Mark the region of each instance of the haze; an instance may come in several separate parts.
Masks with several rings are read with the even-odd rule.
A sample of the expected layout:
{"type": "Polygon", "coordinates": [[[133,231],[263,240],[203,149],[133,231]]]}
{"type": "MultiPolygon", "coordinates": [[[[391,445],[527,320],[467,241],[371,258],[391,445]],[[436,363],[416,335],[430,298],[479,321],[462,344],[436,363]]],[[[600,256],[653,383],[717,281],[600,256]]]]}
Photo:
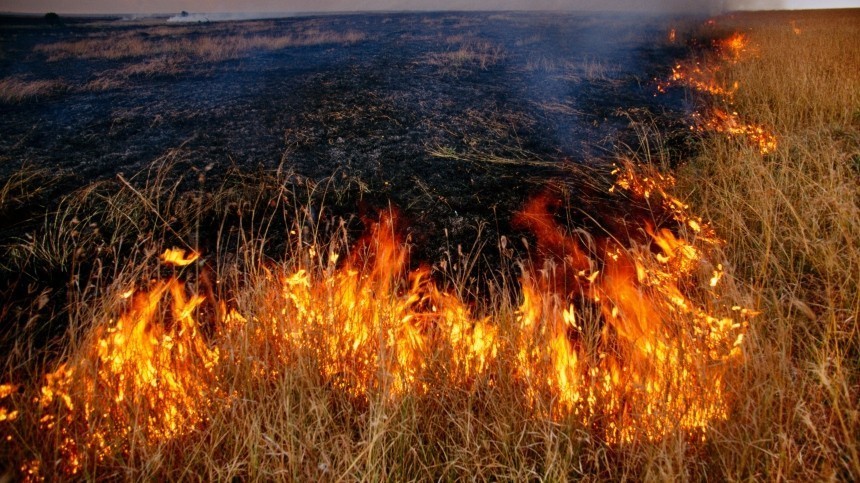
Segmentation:
{"type": "Polygon", "coordinates": [[[401,10],[592,10],[648,12],[715,12],[738,9],[779,9],[860,7],[860,0],[833,0],[825,1],[803,0],[729,0],[704,2],[692,0],[652,0],[648,1],[622,0],[411,0],[253,0],[237,1],[215,0],[85,0],[73,1],[51,0],[38,0],[23,2],[19,0],[0,0],[0,12],[38,13],[51,11],[70,14],[157,13],[174,13],[184,10],[191,12],[297,12],[401,10]]]}

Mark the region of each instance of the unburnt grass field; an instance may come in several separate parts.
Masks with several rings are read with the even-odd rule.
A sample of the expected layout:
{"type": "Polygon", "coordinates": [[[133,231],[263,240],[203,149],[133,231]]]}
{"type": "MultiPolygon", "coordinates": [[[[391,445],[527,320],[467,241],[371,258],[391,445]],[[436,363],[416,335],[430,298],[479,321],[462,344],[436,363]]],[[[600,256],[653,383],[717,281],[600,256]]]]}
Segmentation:
{"type": "Polygon", "coordinates": [[[860,232],[860,93],[857,11],[732,14],[712,19],[562,14],[379,14],[197,24],[76,19],[55,26],[12,17],[0,23],[0,251],[0,349],[0,460],[9,478],[136,479],[704,479],[855,479],[860,473],[858,396],[860,232]]]}

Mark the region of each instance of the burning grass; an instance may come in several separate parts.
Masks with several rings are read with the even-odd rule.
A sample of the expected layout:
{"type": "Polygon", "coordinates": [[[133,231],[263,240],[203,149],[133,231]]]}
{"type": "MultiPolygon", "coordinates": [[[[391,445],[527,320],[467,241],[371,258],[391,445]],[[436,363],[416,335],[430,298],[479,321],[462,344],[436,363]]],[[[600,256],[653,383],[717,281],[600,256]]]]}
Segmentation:
{"type": "MultiPolygon", "coordinates": [[[[525,202],[514,220],[524,239],[477,240],[472,251],[453,250],[430,267],[409,261],[410,242],[393,208],[362,221],[364,235],[356,241],[350,221],[330,215],[325,205],[342,187],[316,184],[283,170],[272,173],[231,173],[223,185],[204,187],[206,167],[177,171],[196,174],[200,188],[181,191],[169,164],[139,176],[91,186],[69,197],[35,235],[7,248],[8,269],[29,276],[41,265],[58,266],[70,281],[59,316],[69,323],[63,347],[45,355],[27,338],[53,294],[39,291],[33,309],[15,312],[25,330],[6,358],[0,390],[0,456],[19,477],[270,479],[567,479],[580,477],[658,479],[855,479],[860,474],[858,398],[860,231],[857,25],[811,15],[800,20],[751,14],[715,20],[718,28],[748,32],[707,69],[738,89],[705,102],[763,124],[780,142],[765,149],[747,131],[703,136],[700,155],[678,169],[679,182],[650,163],[620,164],[614,172],[570,172],[569,177],[588,179],[573,196],[563,181],[525,202]],[[777,52],[791,48],[798,68],[786,73],[777,52]],[[586,232],[569,221],[588,216],[603,229],[586,232]],[[598,194],[606,212],[590,212],[589,189],[598,194]],[[481,251],[498,251],[497,264],[485,267],[481,251]],[[807,103],[768,89],[808,93],[807,103]],[[165,248],[208,246],[198,254],[165,248]],[[828,88],[805,92],[811,78],[828,88]]],[[[541,162],[535,159],[480,156],[439,147],[435,154],[479,163],[541,162]]],[[[641,156],[655,164],[670,158],[666,150],[641,156]]]]}
{"type": "MultiPolygon", "coordinates": [[[[223,231],[217,246],[233,246],[205,257],[167,249],[155,268],[150,232],[170,229],[158,241],[191,233],[168,220],[188,209],[195,219],[203,206],[164,189],[165,174],[157,170],[137,187],[124,180],[98,204],[100,224],[125,224],[124,237],[137,232],[141,245],[131,252],[131,265],[108,279],[70,318],[70,345],[44,376],[28,373],[36,385],[24,383],[15,360],[38,370],[39,365],[10,356],[6,373],[19,375],[3,387],[4,433],[10,443],[3,455],[25,476],[145,477],[184,471],[221,477],[275,477],[287,467],[294,476],[371,478],[430,474],[452,478],[476,471],[520,477],[570,473],[570,468],[526,448],[579,434],[574,454],[668,439],[694,445],[730,413],[724,378],[739,363],[747,315],[717,297],[724,271],[711,258],[717,245],[709,228],[666,191],[672,179],[626,165],[618,169],[611,195],[651,216],[624,221],[629,239],[573,232],[556,220],[564,205],[552,191],[525,204],[515,223],[535,234],[534,256],[516,255],[506,239],[497,244],[505,262],[492,277],[475,281],[479,252],[455,255],[443,267],[412,267],[393,212],[367,222],[367,234],[354,245],[341,224],[323,231],[293,191],[258,192],[259,214],[251,210],[237,232],[223,231]],[[284,219],[289,255],[277,263],[265,256],[265,229],[284,219]],[[475,432],[494,438],[512,438],[511,429],[529,432],[527,447],[490,450],[471,441],[475,432]],[[452,456],[465,450],[511,466],[446,467],[452,456]],[[281,448],[247,468],[247,450],[259,446],[281,448]],[[420,445],[424,441],[442,441],[442,452],[420,445]],[[413,461],[411,468],[383,461],[413,461]],[[238,439],[238,427],[253,431],[238,439]]],[[[236,191],[214,195],[204,209],[242,209],[228,201],[236,191]]],[[[77,235],[66,240],[78,252],[98,240],[77,235]]],[[[59,217],[56,225],[70,224],[77,228],[80,212],[59,217]]],[[[77,208],[94,190],[75,195],[77,208]]],[[[611,469],[596,461],[593,470],[604,473],[611,469]]],[[[283,186],[283,173],[266,186],[283,186]]]]}

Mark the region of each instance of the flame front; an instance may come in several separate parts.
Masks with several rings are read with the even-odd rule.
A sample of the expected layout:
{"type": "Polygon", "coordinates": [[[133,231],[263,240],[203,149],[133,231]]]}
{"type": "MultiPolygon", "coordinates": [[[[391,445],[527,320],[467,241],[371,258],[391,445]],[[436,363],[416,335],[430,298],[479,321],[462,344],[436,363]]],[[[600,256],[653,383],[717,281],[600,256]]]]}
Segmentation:
{"type": "Polygon", "coordinates": [[[730,113],[718,108],[710,109],[710,115],[706,117],[702,116],[695,116],[699,121],[695,129],[699,131],[710,131],[729,134],[731,136],[739,136],[748,140],[752,145],[757,147],[760,153],[765,154],[775,151],[777,147],[777,141],[775,136],[765,127],[754,123],[743,123],[736,112],[730,113]]]}
{"type": "MultiPolygon", "coordinates": [[[[265,268],[255,308],[243,314],[218,302],[216,310],[202,310],[203,297],[187,295],[182,283],[173,278],[133,297],[121,317],[97,325],[78,353],[47,375],[36,399],[42,431],[55,432],[65,474],[78,474],[83,467],[141,446],[153,446],[188,436],[206,424],[211,409],[241,395],[221,381],[218,371],[254,360],[249,377],[264,378],[278,375],[295,364],[311,361],[326,385],[362,407],[372,400],[390,403],[407,396],[432,396],[436,384],[468,391],[479,381],[491,388],[502,370],[520,385],[536,416],[576,421],[600,439],[613,444],[655,439],[680,431],[702,436],[711,422],[727,418],[730,401],[723,384],[724,375],[739,361],[748,312],[702,305],[702,300],[719,300],[715,290],[723,277],[723,268],[707,260],[719,242],[710,227],[667,192],[673,178],[657,173],[643,175],[628,164],[615,170],[617,181],[610,191],[669,214],[674,230],[641,219],[625,230],[639,235],[624,245],[616,235],[586,245],[555,223],[553,198],[541,195],[530,200],[513,221],[535,234],[542,257],[522,269],[519,305],[511,319],[475,316],[469,304],[439,288],[426,269],[407,270],[408,252],[396,235],[395,216],[382,216],[342,265],[332,252],[324,263],[314,247],[304,253],[315,263],[265,268]],[[198,313],[222,314],[209,321],[212,337],[203,337],[198,313]]],[[[17,387],[2,385],[0,398],[11,398],[17,387]]],[[[19,412],[3,410],[3,417],[12,421],[19,412]]],[[[38,472],[38,460],[21,471],[38,472]]]]}
{"type": "MultiPolygon", "coordinates": [[[[731,106],[740,86],[734,81],[730,86],[720,80],[721,73],[720,62],[739,63],[752,51],[747,36],[737,32],[728,37],[714,42],[718,61],[690,61],[677,63],[672,68],[672,72],[668,79],[657,83],[656,89],[660,93],[666,93],[671,87],[680,85],[721,100],[727,105],[731,106]]],[[[777,138],[766,126],[742,121],[737,113],[718,108],[712,108],[692,114],[696,122],[690,129],[700,132],[715,132],[745,139],[759,150],[762,155],[774,152],[777,147],[777,138]]]]}

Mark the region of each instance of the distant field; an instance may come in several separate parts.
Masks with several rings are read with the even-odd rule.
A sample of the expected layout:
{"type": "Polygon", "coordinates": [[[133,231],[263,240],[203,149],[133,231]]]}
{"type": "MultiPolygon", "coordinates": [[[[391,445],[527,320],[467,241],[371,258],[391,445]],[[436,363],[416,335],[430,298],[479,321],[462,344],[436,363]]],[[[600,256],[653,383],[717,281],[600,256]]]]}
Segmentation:
{"type": "Polygon", "coordinates": [[[191,25],[83,21],[52,27],[13,23],[0,24],[0,134],[0,352],[0,455],[2,479],[410,480],[415,479],[856,480],[860,475],[860,329],[860,11],[729,14],[711,19],[586,15],[429,13],[319,17],[191,25]]]}

